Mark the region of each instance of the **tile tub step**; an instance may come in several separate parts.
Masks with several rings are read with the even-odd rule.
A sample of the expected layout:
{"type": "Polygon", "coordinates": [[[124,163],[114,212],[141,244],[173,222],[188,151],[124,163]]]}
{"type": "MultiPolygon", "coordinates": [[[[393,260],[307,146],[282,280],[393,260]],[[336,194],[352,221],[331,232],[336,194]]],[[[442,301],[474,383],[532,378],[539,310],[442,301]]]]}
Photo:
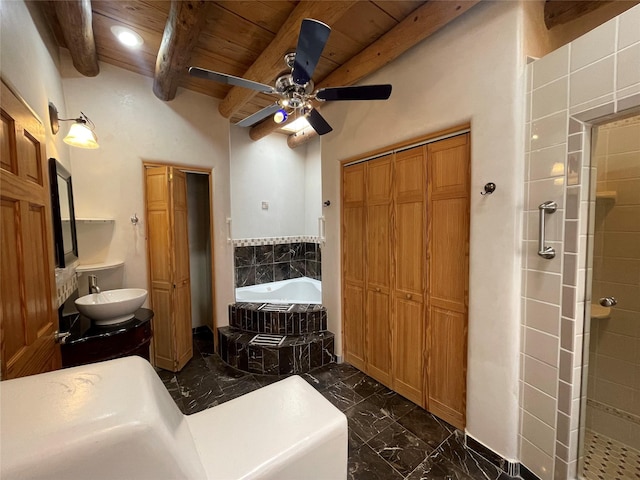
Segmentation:
{"type": "Polygon", "coordinates": [[[259,303],[237,303],[229,305],[229,325],[246,332],[286,335],[303,335],[327,331],[327,312],[325,306],[314,304],[295,304],[283,305],[284,311],[276,311],[264,306],[271,304],[259,303]]]}
{"type": "Polygon", "coordinates": [[[219,354],[223,361],[235,368],[251,373],[271,375],[280,375],[305,373],[315,368],[331,363],[335,361],[334,348],[334,334],[328,331],[311,333],[304,335],[287,335],[279,345],[269,346],[250,344],[256,334],[228,326],[218,328],[219,354]]]}

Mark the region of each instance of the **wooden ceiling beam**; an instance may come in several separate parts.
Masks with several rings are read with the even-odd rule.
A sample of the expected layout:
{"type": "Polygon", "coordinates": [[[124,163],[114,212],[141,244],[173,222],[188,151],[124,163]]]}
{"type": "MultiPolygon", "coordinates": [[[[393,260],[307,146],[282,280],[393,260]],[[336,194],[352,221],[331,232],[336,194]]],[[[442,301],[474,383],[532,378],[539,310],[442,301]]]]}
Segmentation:
{"type": "Polygon", "coordinates": [[[99,71],[98,60],[92,25],[92,12],[90,0],[62,0],[52,2],[67,47],[70,53],[74,66],[78,72],[85,76],[92,77],[98,75],[99,71]]]}
{"type": "Polygon", "coordinates": [[[611,0],[546,0],[544,7],[544,19],[547,30],[556,26],[567,23],[611,2],[611,0]]]}
{"type": "Polygon", "coordinates": [[[185,73],[191,57],[192,52],[198,42],[198,38],[206,22],[207,16],[211,3],[203,0],[190,0],[186,1],[172,0],[169,14],[158,53],[156,61],[153,89],[155,95],[161,100],[169,101],[174,99],[180,79],[185,73]]]}
{"type": "MultiPolygon", "coordinates": [[[[319,0],[308,1],[302,0],[295,8],[279,30],[274,39],[245,73],[242,77],[257,82],[270,84],[277,75],[286,68],[283,59],[285,54],[295,48],[302,20],[306,18],[312,18],[331,25],[346,13],[356,2],[352,0],[329,1],[319,0]]],[[[224,118],[229,118],[258,93],[242,87],[232,87],[225,98],[219,105],[219,112],[224,118]]]]}
{"type": "MultiPolygon", "coordinates": [[[[418,8],[379,39],[357,54],[338,68],[317,85],[316,88],[322,88],[352,85],[391,62],[416,44],[425,39],[477,4],[481,0],[460,0],[456,1],[447,1],[427,2],[418,8]]],[[[250,137],[254,140],[259,140],[283,126],[267,119],[251,128],[250,137]]],[[[314,101],[315,106],[321,103],[314,101]]]]}
{"type": "Polygon", "coordinates": [[[289,135],[287,139],[287,143],[290,148],[293,149],[307,143],[313,139],[319,136],[316,131],[309,127],[301,131],[294,134],[289,135]]]}

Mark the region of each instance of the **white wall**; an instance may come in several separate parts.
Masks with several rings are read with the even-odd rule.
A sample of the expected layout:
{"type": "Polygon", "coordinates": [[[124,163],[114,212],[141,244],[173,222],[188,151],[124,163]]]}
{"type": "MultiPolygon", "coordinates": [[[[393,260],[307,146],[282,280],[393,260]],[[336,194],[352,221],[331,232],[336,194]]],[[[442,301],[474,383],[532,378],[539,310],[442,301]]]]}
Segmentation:
{"type": "Polygon", "coordinates": [[[58,68],[57,46],[45,25],[44,19],[40,15],[39,6],[34,4],[28,6],[22,1],[13,1],[1,0],[0,5],[0,71],[3,79],[35,112],[45,126],[47,156],[57,158],[66,168],[70,170],[69,147],[61,141],[64,136],[58,135],[54,137],[49,126],[48,103],[53,101],[63,118],[67,115],[62,85],[58,68]]]}
{"type": "Polygon", "coordinates": [[[290,149],[287,144],[287,136],[274,134],[255,142],[249,138],[249,128],[231,127],[230,144],[230,155],[232,234],[234,239],[247,238],[290,236],[302,235],[305,227],[305,168],[306,148],[290,149]],[[262,201],[268,202],[268,210],[262,210],[262,201]]]}
{"type": "MultiPolygon", "coordinates": [[[[227,325],[227,304],[233,300],[232,250],[227,242],[226,220],[230,212],[229,185],[228,122],[217,113],[218,102],[210,97],[180,89],[175,100],[164,102],[156,98],[152,91],[152,79],[104,63],[100,64],[100,74],[93,78],[83,77],[74,70],[69,55],[64,51],[62,57],[63,84],[69,112],[83,111],[95,123],[100,145],[98,150],[72,149],[71,153],[76,211],[76,217],[107,217],[115,219],[113,236],[105,255],[105,261],[124,260],[124,286],[148,288],[147,277],[143,175],[142,161],[150,161],[204,167],[212,170],[214,201],[213,214],[216,293],[215,305],[218,325],[227,325]],[[128,218],[136,212],[140,219],[139,226],[133,226],[128,218]]],[[[89,252],[92,246],[79,244],[81,262],[82,251],[89,252]]]]}
{"type": "Polygon", "coordinates": [[[323,255],[323,280],[323,302],[328,308],[330,330],[336,333],[337,351],[341,351],[340,284],[340,160],[400,141],[470,121],[472,173],[468,373],[467,378],[467,432],[508,459],[517,459],[518,409],[518,369],[520,282],[519,213],[522,207],[523,141],[523,56],[521,50],[521,6],[519,2],[482,2],[442,31],[412,49],[385,68],[368,77],[364,83],[393,83],[393,92],[388,102],[337,102],[323,107],[323,114],[335,130],[322,138],[323,200],[331,200],[331,207],[323,209],[327,224],[327,240],[323,255]],[[489,181],[495,182],[498,190],[491,196],[481,196],[482,186],[489,181]]]}
{"type": "Polygon", "coordinates": [[[319,235],[318,218],[323,215],[322,200],[322,192],[321,151],[321,142],[318,137],[307,144],[305,164],[305,216],[304,235],[315,236],[319,235]]]}

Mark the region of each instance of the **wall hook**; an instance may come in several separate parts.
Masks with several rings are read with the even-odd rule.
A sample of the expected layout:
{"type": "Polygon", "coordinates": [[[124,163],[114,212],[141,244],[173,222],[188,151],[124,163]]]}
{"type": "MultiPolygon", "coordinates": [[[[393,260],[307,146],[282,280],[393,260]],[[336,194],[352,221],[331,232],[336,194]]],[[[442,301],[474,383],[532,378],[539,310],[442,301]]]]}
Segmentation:
{"type": "Polygon", "coordinates": [[[331,203],[330,200],[326,200],[328,201],[324,201],[323,204],[326,207],[330,206],[331,203]]]}
{"type": "Polygon", "coordinates": [[[137,213],[134,213],[130,218],[131,223],[135,226],[139,223],[139,218],[137,217],[137,213]]]}
{"type": "Polygon", "coordinates": [[[484,192],[481,192],[481,195],[489,195],[493,193],[496,189],[496,184],[492,182],[491,182],[484,184],[484,192]]]}

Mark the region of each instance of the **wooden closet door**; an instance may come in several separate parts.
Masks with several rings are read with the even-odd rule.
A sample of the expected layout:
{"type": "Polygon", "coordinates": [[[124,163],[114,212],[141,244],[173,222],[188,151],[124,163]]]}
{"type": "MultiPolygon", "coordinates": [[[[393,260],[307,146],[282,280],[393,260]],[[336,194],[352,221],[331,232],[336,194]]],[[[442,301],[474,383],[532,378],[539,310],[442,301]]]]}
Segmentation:
{"type": "Polygon", "coordinates": [[[464,428],[465,420],[468,296],[469,214],[469,184],[470,180],[469,135],[465,134],[428,145],[428,190],[429,218],[428,223],[429,291],[429,307],[427,341],[428,363],[428,410],[459,428],[464,428]]]}
{"type": "Polygon", "coordinates": [[[175,319],[176,353],[177,369],[179,370],[193,357],[193,343],[191,311],[191,296],[188,227],[187,192],[186,176],[184,172],[172,168],[171,194],[172,216],[172,230],[174,238],[173,260],[174,268],[174,298],[175,306],[174,311],[175,319]]]}
{"type": "Polygon", "coordinates": [[[145,168],[148,235],[149,263],[152,307],[154,312],[154,352],[155,362],[158,367],[172,371],[179,371],[192,356],[190,292],[186,205],[186,182],[184,173],[167,166],[145,168]]]}
{"type": "Polygon", "coordinates": [[[58,328],[58,318],[55,302],[54,262],[49,180],[44,143],[44,128],[26,105],[2,82],[1,88],[0,181],[1,212],[0,219],[1,259],[0,264],[0,335],[2,380],[40,373],[60,368],[61,364],[60,347],[55,343],[54,334],[58,328]]]}
{"type": "Polygon", "coordinates": [[[392,381],[391,341],[392,337],[391,320],[391,267],[392,263],[391,228],[393,223],[392,198],[392,156],[389,155],[366,163],[366,250],[365,254],[366,264],[366,309],[367,373],[385,385],[391,386],[392,381]]]}
{"type": "Polygon", "coordinates": [[[365,163],[343,167],[342,196],[343,200],[342,233],[342,244],[343,286],[342,311],[344,339],[344,360],[359,369],[366,370],[365,324],[365,271],[364,256],[365,234],[365,163]]]}
{"type": "Polygon", "coordinates": [[[424,303],[426,283],[426,166],[426,147],[422,146],[398,153],[395,158],[394,202],[395,216],[394,240],[395,256],[395,284],[393,292],[393,385],[394,390],[418,404],[424,406],[424,341],[426,326],[424,303]]]}

